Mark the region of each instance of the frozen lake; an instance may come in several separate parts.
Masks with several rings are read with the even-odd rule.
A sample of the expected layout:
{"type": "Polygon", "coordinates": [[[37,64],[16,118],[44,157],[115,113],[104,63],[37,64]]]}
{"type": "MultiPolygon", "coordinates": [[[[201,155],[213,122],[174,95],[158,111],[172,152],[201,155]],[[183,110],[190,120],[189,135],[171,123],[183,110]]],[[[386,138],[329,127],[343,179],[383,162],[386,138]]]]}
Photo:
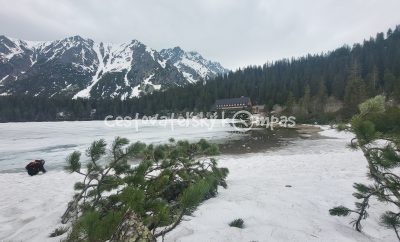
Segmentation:
{"type": "Polygon", "coordinates": [[[182,139],[194,141],[205,138],[214,142],[222,142],[227,139],[238,139],[240,135],[232,133],[233,128],[223,120],[156,120],[144,122],[140,120],[128,121],[109,121],[107,124],[103,121],[48,122],[6,123],[0,123],[0,162],[1,166],[0,173],[17,172],[23,172],[26,164],[33,159],[45,159],[47,169],[59,169],[63,167],[66,156],[70,153],[75,150],[85,151],[92,141],[100,139],[105,139],[109,145],[116,136],[128,138],[132,142],[140,141],[147,143],[160,143],[167,142],[169,138],[182,139]]]}

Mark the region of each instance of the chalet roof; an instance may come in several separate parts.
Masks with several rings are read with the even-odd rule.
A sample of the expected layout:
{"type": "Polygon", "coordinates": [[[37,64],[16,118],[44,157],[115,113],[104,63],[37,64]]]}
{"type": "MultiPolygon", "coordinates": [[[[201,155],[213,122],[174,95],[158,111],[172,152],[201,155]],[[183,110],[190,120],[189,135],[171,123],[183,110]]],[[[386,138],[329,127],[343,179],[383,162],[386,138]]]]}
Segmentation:
{"type": "Polygon", "coordinates": [[[216,106],[221,105],[248,105],[249,102],[251,102],[249,97],[240,97],[240,98],[222,99],[216,100],[215,104],[216,106]]]}

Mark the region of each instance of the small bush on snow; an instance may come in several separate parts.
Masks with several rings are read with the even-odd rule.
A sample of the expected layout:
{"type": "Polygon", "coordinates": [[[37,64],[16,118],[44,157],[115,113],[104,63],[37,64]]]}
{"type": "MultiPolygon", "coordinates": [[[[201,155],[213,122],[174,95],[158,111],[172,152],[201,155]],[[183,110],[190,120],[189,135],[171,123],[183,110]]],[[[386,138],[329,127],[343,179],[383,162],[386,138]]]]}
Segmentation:
{"type": "Polygon", "coordinates": [[[230,228],[231,227],[233,227],[242,228],[240,229],[244,228],[244,220],[240,218],[239,218],[237,219],[236,219],[229,223],[230,228]]]}

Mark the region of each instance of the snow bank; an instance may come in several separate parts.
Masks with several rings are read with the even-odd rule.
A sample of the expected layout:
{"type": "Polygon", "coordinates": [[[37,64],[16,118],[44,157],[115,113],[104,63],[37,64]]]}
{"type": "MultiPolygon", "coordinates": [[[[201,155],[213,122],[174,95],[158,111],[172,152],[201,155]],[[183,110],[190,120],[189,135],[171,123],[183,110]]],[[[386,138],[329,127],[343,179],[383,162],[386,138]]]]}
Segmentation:
{"type": "Polygon", "coordinates": [[[39,175],[30,177],[25,173],[10,173],[0,174],[0,188],[1,192],[0,201],[0,241],[31,241],[35,242],[52,241],[59,241],[61,238],[49,238],[49,234],[56,228],[61,226],[60,217],[66,209],[68,201],[72,198],[73,192],[73,184],[78,180],[78,176],[59,171],[60,172],[49,172],[43,175],[39,175]]]}
{"type": "Polygon", "coordinates": [[[352,187],[352,183],[366,181],[366,163],[361,152],[353,152],[345,148],[345,144],[353,137],[350,133],[339,133],[331,129],[326,129],[320,133],[330,139],[300,141],[286,148],[259,154],[253,154],[236,157],[228,156],[220,158],[221,166],[229,167],[228,190],[222,189],[217,197],[204,202],[194,214],[194,217],[186,217],[179,227],[166,236],[165,241],[305,241],[396,241],[394,232],[385,229],[378,225],[378,215],[385,209],[374,200],[370,209],[371,216],[364,223],[364,233],[357,233],[349,223],[352,217],[334,217],[329,215],[328,210],[336,205],[344,205],[353,207],[354,199],[351,194],[355,191],[352,187]],[[242,218],[245,222],[245,228],[241,229],[229,227],[228,223],[237,218],[242,218]]]}

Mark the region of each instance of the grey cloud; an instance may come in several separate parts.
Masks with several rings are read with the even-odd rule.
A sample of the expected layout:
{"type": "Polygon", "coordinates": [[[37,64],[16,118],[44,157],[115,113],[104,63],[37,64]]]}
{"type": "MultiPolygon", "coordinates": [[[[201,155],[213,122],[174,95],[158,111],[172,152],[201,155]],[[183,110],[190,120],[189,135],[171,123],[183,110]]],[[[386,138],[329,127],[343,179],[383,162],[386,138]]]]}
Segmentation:
{"type": "Polygon", "coordinates": [[[85,0],[0,0],[0,33],[17,38],[31,40],[52,40],[78,34],[95,40],[118,43],[137,39],[156,49],[166,48],[178,45],[187,50],[197,50],[207,58],[219,61],[225,66],[232,69],[253,64],[261,64],[286,57],[299,56],[309,53],[317,53],[330,50],[345,44],[360,42],[365,38],[400,24],[400,0],[322,0],[318,1],[304,0],[160,0],[119,0],[115,1],[85,0]]]}

